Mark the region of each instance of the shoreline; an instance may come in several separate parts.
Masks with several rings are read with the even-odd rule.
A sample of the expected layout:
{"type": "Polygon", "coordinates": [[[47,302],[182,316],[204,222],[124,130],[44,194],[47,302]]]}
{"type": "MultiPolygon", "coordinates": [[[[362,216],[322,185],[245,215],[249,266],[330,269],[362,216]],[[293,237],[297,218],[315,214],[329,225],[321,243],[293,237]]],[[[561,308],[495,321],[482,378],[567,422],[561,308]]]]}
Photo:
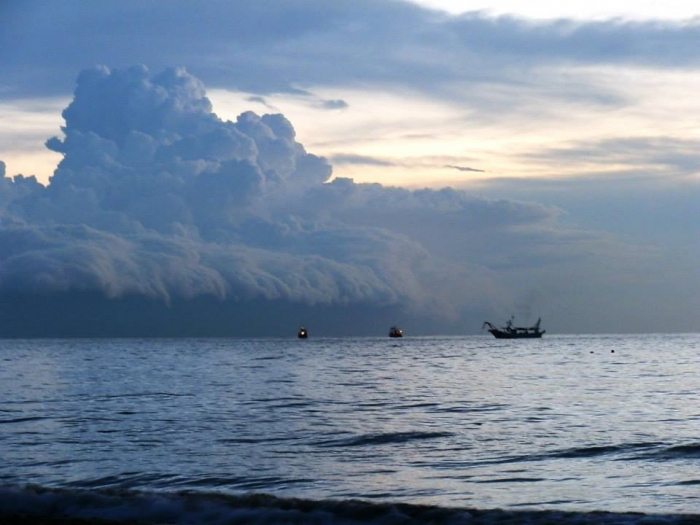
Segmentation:
{"type": "MultiPolygon", "coordinates": [[[[376,524],[425,525],[445,522],[469,525],[657,525],[700,525],[700,514],[658,515],[632,512],[620,513],[601,511],[579,512],[542,510],[528,511],[488,510],[464,509],[462,515],[445,515],[436,507],[433,512],[405,513],[400,511],[407,509],[394,508],[394,512],[366,515],[344,516],[331,513],[321,516],[311,513],[273,513],[269,516],[250,514],[226,517],[222,521],[221,516],[193,522],[188,520],[182,523],[221,524],[298,524],[331,525],[335,523],[346,525],[376,524]]],[[[62,514],[53,515],[49,514],[9,513],[0,512],[0,522],[4,525],[174,525],[181,520],[159,520],[131,518],[123,519],[113,519],[94,517],[75,517],[62,514]]]]}

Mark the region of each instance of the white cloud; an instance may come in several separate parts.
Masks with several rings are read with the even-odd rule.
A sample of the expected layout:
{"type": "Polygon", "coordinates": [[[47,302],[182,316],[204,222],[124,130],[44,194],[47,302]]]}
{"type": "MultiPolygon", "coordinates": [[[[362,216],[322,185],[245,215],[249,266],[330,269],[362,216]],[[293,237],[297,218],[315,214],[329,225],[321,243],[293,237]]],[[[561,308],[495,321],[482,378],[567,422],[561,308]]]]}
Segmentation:
{"type": "Polygon", "coordinates": [[[655,0],[594,0],[585,2],[563,2],[555,0],[532,0],[528,2],[513,0],[410,0],[416,4],[457,14],[473,11],[485,11],[496,16],[507,14],[539,19],[572,18],[585,20],[596,19],[620,18],[640,20],[646,19],[683,20],[700,16],[700,9],[695,3],[684,0],[659,1],[655,0]]]}

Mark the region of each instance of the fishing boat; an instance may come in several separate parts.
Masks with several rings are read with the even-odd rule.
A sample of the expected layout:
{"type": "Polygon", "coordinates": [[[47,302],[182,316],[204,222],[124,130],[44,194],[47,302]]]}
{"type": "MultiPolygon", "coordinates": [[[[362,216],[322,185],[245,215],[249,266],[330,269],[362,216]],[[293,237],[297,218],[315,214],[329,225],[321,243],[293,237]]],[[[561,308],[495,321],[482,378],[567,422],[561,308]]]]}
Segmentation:
{"type": "Polygon", "coordinates": [[[403,333],[402,330],[395,326],[391,326],[389,333],[389,337],[395,338],[399,337],[397,338],[403,337],[403,333]]]}
{"type": "Polygon", "coordinates": [[[305,327],[301,327],[298,332],[298,338],[303,339],[307,338],[308,336],[308,332],[305,327]]]}
{"type": "Polygon", "coordinates": [[[513,325],[513,317],[507,322],[505,327],[497,328],[487,321],[483,324],[482,329],[487,328],[490,333],[499,339],[539,338],[541,338],[545,331],[540,329],[540,325],[541,319],[538,319],[536,324],[530,327],[517,327],[513,325]]]}

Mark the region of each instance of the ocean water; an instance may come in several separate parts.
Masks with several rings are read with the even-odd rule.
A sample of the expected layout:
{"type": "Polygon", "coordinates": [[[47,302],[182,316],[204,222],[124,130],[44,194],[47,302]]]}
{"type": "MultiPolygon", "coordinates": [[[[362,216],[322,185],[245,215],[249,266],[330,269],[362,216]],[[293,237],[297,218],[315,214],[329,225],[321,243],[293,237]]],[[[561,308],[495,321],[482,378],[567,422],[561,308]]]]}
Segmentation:
{"type": "Polygon", "coordinates": [[[502,341],[487,336],[321,339],[310,339],[58,340],[0,340],[0,512],[138,519],[161,523],[560,523],[700,523],[700,334],[547,336],[540,340],[502,341]]]}

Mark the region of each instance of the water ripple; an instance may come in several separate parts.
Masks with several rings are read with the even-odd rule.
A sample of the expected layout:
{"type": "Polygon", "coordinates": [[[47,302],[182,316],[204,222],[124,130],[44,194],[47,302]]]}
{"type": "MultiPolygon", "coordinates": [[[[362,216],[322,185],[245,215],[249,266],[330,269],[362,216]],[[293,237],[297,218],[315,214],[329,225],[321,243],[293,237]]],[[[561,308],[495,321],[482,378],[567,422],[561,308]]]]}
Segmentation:
{"type": "Polygon", "coordinates": [[[401,444],[407,443],[413,441],[436,439],[453,436],[454,434],[450,432],[421,432],[416,431],[412,432],[398,432],[390,433],[368,434],[340,440],[335,440],[317,443],[321,446],[338,447],[354,447],[401,444]]]}

